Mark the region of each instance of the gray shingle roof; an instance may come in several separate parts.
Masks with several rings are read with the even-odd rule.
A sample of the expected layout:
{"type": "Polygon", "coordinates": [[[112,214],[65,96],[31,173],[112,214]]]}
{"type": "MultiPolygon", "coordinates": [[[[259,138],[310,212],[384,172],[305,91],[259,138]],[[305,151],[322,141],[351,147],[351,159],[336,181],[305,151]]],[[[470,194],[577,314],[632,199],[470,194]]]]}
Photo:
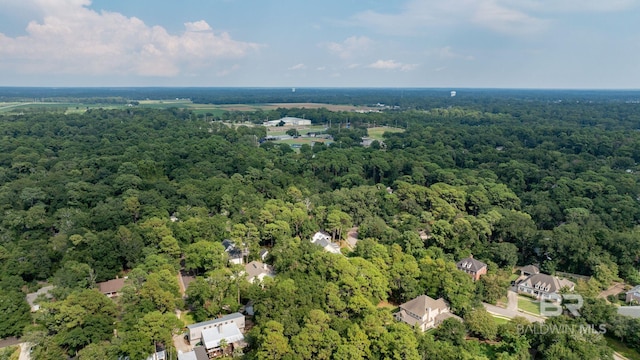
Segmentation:
{"type": "Polygon", "coordinates": [[[638,285],[630,289],[627,293],[627,294],[631,293],[640,294],[640,285],[638,285]]]}
{"type": "Polygon", "coordinates": [[[471,257],[460,260],[456,265],[458,269],[460,269],[470,271],[477,272],[481,269],[487,266],[488,265],[471,257]]]}
{"type": "Polygon", "coordinates": [[[534,274],[539,274],[540,272],[539,268],[537,266],[533,265],[528,265],[521,268],[521,273],[534,274]]]}
{"type": "Polygon", "coordinates": [[[413,314],[417,315],[421,317],[427,313],[427,309],[438,309],[443,310],[448,308],[446,303],[445,303],[444,299],[440,298],[436,300],[426,295],[421,295],[401,305],[400,304],[400,308],[413,314]]]}
{"type": "Polygon", "coordinates": [[[568,280],[545,274],[537,274],[529,276],[519,284],[521,285],[548,293],[555,293],[564,287],[572,288],[576,285],[574,283],[568,280]]]}
{"type": "Polygon", "coordinates": [[[273,269],[271,266],[258,261],[253,261],[245,265],[245,270],[249,279],[259,276],[260,274],[273,275],[273,269]]]}

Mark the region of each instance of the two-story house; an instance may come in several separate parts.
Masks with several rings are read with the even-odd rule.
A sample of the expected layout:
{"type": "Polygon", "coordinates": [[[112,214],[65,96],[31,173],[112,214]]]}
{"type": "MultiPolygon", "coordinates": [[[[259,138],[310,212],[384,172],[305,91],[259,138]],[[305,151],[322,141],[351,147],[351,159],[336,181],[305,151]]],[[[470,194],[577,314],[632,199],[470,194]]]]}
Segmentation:
{"type": "Polygon", "coordinates": [[[479,280],[480,276],[481,276],[487,273],[487,264],[484,263],[475,259],[472,256],[461,260],[456,264],[457,270],[463,271],[471,276],[475,282],[476,281],[479,280]]]}
{"type": "Polygon", "coordinates": [[[394,314],[395,319],[406,323],[411,326],[417,326],[422,332],[432,328],[436,327],[446,319],[451,317],[460,319],[458,317],[450,313],[450,309],[442,297],[436,300],[426,295],[420,295],[418,297],[400,305],[400,310],[394,314]]]}
{"type": "Polygon", "coordinates": [[[529,276],[517,284],[517,289],[518,293],[529,294],[541,300],[553,301],[556,302],[561,300],[560,290],[564,288],[569,291],[573,291],[575,286],[574,283],[566,279],[562,279],[555,276],[540,273],[529,276]]]}

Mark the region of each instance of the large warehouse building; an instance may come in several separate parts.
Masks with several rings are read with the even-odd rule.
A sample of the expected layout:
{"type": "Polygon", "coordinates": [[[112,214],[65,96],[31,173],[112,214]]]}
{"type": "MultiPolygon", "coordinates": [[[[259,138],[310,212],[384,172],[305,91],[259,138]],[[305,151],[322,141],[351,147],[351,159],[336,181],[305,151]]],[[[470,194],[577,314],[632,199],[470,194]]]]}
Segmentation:
{"type": "Polygon", "coordinates": [[[306,119],[302,119],[294,117],[285,117],[280,119],[276,120],[267,121],[262,124],[265,126],[276,126],[282,122],[286,125],[295,126],[306,126],[311,125],[311,120],[306,119]]]}

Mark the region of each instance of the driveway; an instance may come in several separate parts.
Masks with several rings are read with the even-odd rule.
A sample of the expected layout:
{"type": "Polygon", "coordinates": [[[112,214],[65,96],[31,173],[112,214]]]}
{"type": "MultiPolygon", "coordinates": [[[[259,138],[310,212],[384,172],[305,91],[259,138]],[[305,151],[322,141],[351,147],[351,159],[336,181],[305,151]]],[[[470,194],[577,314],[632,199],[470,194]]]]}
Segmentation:
{"type": "Polygon", "coordinates": [[[518,311],[518,294],[512,290],[508,290],[507,299],[507,310],[514,311],[518,311]]]}
{"type": "Polygon", "coordinates": [[[19,356],[19,360],[30,360],[30,350],[31,346],[27,343],[21,343],[20,345],[21,351],[19,356]]]}
{"type": "MultiPolygon", "coordinates": [[[[484,307],[489,313],[500,316],[510,318],[514,318],[518,316],[523,317],[531,322],[544,322],[545,318],[524,313],[517,310],[512,310],[503,308],[493,305],[487,303],[483,303],[484,307]]],[[[516,299],[516,308],[517,306],[517,297],[516,299]]]]}
{"type": "Polygon", "coordinates": [[[606,298],[611,295],[617,295],[622,292],[624,292],[625,287],[624,283],[614,283],[612,286],[605,290],[600,293],[597,297],[598,298],[606,298]]]}

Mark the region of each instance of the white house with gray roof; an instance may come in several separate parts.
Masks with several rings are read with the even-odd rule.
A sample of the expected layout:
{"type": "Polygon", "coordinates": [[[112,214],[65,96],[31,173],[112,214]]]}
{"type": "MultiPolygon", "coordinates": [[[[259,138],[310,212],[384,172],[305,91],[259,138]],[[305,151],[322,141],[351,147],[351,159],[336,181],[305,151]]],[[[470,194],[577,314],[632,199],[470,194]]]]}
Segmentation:
{"type": "Polygon", "coordinates": [[[217,327],[205,329],[202,332],[202,343],[206,350],[210,353],[221,348],[221,343],[224,341],[227,345],[231,345],[237,347],[244,347],[244,337],[242,333],[235,323],[227,323],[217,327]]]}
{"type": "Polygon", "coordinates": [[[561,301],[560,289],[564,289],[570,291],[574,291],[575,284],[567,279],[562,279],[555,276],[540,273],[529,276],[517,284],[517,289],[518,293],[527,294],[543,300],[556,301],[561,301]]]}
{"type": "Polygon", "coordinates": [[[396,320],[404,322],[413,327],[416,326],[423,332],[431,328],[437,327],[443,321],[448,318],[460,318],[450,313],[450,309],[442,297],[436,300],[426,295],[421,295],[401,305],[400,310],[394,314],[396,320]]]}
{"type": "Polygon", "coordinates": [[[314,234],[311,240],[311,244],[312,243],[322,247],[326,252],[337,254],[342,254],[339,246],[331,241],[331,236],[325,232],[319,231],[314,234]]]}
{"type": "Polygon", "coordinates": [[[210,329],[216,329],[225,325],[230,324],[234,324],[240,331],[244,331],[245,325],[245,316],[240,313],[235,313],[229,314],[216,319],[189,325],[187,325],[189,342],[194,345],[203,340],[203,331],[210,329]]]}

